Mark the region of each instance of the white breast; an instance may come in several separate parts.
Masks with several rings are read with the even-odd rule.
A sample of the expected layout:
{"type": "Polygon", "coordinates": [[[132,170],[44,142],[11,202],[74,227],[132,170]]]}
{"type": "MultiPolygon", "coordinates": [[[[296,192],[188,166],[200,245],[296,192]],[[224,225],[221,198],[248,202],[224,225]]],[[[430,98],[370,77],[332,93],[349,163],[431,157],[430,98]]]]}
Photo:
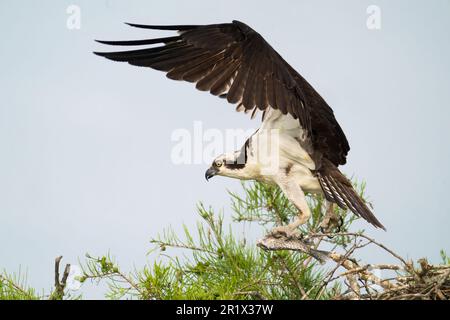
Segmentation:
{"type": "Polygon", "coordinates": [[[315,169],[315,164],[307,150],[310,146],[304,136],[303,131],[298,120],[289,115],[284,115],[277,110],[271,109],[266,116],[261,128],[250,139],[247,163],[248,168],[254,171],[255,179],[267,182],[274,182],[276,178],[283,174],[287,174],[298,182],[303,190],[309,192],[320,192],[321,190],[319,182],[310,171],[315,169]]]}

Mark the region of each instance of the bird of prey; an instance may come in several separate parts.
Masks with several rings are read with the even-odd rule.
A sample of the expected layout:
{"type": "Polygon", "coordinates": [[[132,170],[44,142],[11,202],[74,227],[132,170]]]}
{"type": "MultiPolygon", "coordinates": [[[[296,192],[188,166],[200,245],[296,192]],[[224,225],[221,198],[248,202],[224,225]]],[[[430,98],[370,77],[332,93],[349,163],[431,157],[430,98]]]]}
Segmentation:
{"type": "Polygon", "coordinates": [[[290,236],[298,232],[298,227],[306,222],[311,214],[304,193],[323,194],[326,200],[363,218],[376,227],[385,229],[354,189],[351,183],[339,170],[337,166],[344,165],[350,148],[345,135],[337,121],[331,108],[309,83],[297,72],[266,42],[264,38],[249,26],[237,20],[231,23],[204,25],[171,25],[167,26],[128,24],[138,28],[177,31],[174,36],[142,40],[120,41],[97,41],[103,44],[119,46],[150,46],[133,50],[110,52],[95,52],[95,54],[115,61],[126,62],[135,66],[147,67],[166,72],[168,78],[196,83],[196,88],[226,99],[229,103],[237,105],[237,110],[255,115],[259,111],[263,112],[261,127],[248,139],[240,150],[218,156],[206,172],[206,179],[218,175],[245,180],[254,180],[278,185],[289,200],[298,210],[298,216],[288,225],[275,228],[272,235],[290,236]]]}

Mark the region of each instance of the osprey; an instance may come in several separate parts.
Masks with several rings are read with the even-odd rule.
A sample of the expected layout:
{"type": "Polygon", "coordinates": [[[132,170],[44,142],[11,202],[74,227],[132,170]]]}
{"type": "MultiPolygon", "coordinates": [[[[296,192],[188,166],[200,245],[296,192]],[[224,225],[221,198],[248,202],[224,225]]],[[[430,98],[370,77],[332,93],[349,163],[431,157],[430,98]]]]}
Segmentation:
{"type": "Polygon", "coordinates": [[[338,165],[344,165],[350,146],[330,107],[308,82],[297,72],[265,41],[263,37],[247,25],[236,20],[231,23],[206,25],[175,25],[165,26],[128,24],[138,28],[177,31],[177,35],[154,39],[123,41],[97,41],[105,45],[127,46],[160,45],[134,50],[114,52],[94,52],[98,55],[116,61],[127,62],[132,65],[151,68],[166,72],[168,78],[196,83],[196,88],[226,99],[229,103],[237,104],[237,111],[251,112],[252,117],[259,111],[263,113],[261,127],[248,139],[240,150],[217,157],[205,174],[206,180],[216,175],[246,180],[255,180],[278,185],[298,211],[296,219],[288,225],[275,228],[272,235],[292,236],[300,225],[306,223],[311,214],[304,193],[323,194],[326,200],[363,218],[376,227],[385,229],[353,188],[351,183],[338,169],[338,165]]]}

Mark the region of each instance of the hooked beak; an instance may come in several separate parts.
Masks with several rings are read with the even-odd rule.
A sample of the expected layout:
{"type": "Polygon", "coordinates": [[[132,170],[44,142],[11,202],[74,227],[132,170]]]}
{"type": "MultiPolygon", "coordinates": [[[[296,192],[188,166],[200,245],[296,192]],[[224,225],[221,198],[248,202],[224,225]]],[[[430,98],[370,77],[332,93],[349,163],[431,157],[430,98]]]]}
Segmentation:
{"type": "Polygon", "coordinates": [[[217,175],[218,171],[216,168],[212,167],[210,167],[205,173],[205,178],[208,182],[208,180],[216,175],[217,175]]]}

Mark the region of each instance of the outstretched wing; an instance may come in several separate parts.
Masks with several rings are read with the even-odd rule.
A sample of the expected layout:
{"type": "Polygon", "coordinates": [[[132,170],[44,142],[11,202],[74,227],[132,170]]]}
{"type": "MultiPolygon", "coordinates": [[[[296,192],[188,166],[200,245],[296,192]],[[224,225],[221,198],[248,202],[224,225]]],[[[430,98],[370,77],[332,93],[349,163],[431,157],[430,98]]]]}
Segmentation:
{"type": "Polygon", "coordinates": [[[307,136],[312,141],[316,151],[337,165],[344,164],[349,147],[346,139],[335,119],[332,111],[319,95],[258,33],[242,22],[234,21],[226,24],[199,25],[157,26],[129,24],[134,27],[150,29],[179,31],[177,36],[144,40],[120,41],[98,41],[106,45],[133,46],[159,44],[163,45],[144,49],[116,52],[96,52],[96,54],[115,61],[123,61],[138,66],[148,67],[167,72],[167,77],[176,80],[183,80],[196,83],[196,88],[226,98],[230,103],[238,104],[237,110],[255,113],[258,110],[265,111],[269,108],[279,109],[283,114],[291,114],[295,119],[299,119],[300,124],[307,136]]]}

